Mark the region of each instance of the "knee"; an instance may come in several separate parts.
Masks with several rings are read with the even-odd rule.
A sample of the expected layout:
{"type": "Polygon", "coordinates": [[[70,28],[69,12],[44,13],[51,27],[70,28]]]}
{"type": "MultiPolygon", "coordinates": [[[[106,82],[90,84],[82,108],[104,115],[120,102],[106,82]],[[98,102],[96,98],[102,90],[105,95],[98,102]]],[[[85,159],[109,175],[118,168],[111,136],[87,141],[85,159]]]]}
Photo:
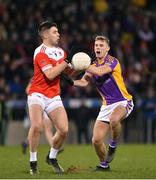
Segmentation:
{"type": "Polygon", "coordinates": [[[42,132],[42,130],[43,130],[41,125],[39,124],[35,124],[31,126],[31,130],[34,134],[38,134],[42,132]]]}
{"type": "Polygon", "coordinates": [[[110,118],[110,127],[113,129],[117,127],[120,123],[119,119],[117,117],[113,116],[110,118]]]}
{"type": "Polygon", "coordinates": [[[94,146],[97,145],[101,143],[101,139],[97,137],[94,137],[93,135],[92,139],[92,143],[94,146]]]}
{"type": "Polygon", "coordinates": [[[62,137],[66,137],[68,132],[68,127],[65,127],[60,130],[60,134],[62,137]]]}

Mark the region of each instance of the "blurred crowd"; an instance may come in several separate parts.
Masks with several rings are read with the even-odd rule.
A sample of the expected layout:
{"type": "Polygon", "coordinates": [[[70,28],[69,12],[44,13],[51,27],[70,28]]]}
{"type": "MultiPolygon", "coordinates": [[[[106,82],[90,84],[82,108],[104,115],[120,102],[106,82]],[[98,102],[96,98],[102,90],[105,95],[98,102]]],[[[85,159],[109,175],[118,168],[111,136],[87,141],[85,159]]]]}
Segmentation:
{"type": "MultiPolygon", "coordinates": [[[[156,72],[155,74],[156,67],[156,1],[144,0],[130,0],[128,1],[122,0],[59,0],[55,1],[47,0],[0,0],[0,99],[2,102],[11,99],[22,99],[26,98],[25,92],[25,88],[29,80],[33,74],[33,66],[32,61],[34,49],[39,45],[40,40],[37,34],[37,28],[40,22],[45,20],[49,20],[57,23],[61,35],[60,46],[68,52],[69,56],[78,51],[84,51],[89,52],[90,56],[94,56],[93,51],[93,43],[96,35],[105,35],[109,37],[111,46],[110,54],[118,58],[121,62],[123,70],[123,73],[129,92],[133,94],[137,107],[152,112],[156,111],[156,72]]],[[[64,98],[69,97],[77,98],[86,97],[97,97],[96,89],[91,85],[84,89],[70,87],[62,78],[62,95],[64,98]]]]}

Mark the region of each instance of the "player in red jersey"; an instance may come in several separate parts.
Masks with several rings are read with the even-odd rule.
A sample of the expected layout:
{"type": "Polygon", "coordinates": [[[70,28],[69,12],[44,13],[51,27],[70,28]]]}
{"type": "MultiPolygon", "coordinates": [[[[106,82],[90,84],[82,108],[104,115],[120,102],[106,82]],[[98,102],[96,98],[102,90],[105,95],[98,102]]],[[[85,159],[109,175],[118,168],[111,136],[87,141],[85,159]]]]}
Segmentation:
{"type": "Polygon", "coordinates": [[[59,164],[56,158],[57,154],[65,139],[68,131],[68,122],[67,115],[60,96],[60,75],[68,66],[68,60],[66,60],[66,55],[65,51],[58,47],[58,43],[60,38],[60,35],[58,31],[57,25],[47,21],[40,24],[38,31],[40,36],[42,40],[42,44],[35,50],[33,62],[34,66],[34,73],[28,94],[28,106],[29,114],[31,125],[28,136],[30,148],[30,174],[34,174],[38,172],[37,167],[37,149],[42,125],[43,116],[43,112],[46,112],[54,125],[56,129],[56,133],[54,135],[52,139],[52,143],[53,145],[47,158],[47,162],[52,165],[55,173],[60,173],[64,172],[63,168],[59,164]]]}
{"type": "MultiPolygon", "coordinates": [[[[52,142],[53,134],[52,129],[53,127],[52,122],[47,115],[45,111],[43,114],[42,128],[41,126],[42,132],[44,132],[45,137],[47,141],[51,148],[52,145],[53,147],[52,142]]],[[[29,146],[28,138],[26,138],[25,141],[23,141],[21,145],[22,145],[22,150],[23,154],[26,154],[27,150],[29,146]]],[[[27,94],[28,94],[30,86],[31,86],[31,80],[30,80],[27,86],[25,91],[26,93],[27,94]]],[[[60,154],[63,150],[63,149],[62,147],[59,151],[60,154]]]]}

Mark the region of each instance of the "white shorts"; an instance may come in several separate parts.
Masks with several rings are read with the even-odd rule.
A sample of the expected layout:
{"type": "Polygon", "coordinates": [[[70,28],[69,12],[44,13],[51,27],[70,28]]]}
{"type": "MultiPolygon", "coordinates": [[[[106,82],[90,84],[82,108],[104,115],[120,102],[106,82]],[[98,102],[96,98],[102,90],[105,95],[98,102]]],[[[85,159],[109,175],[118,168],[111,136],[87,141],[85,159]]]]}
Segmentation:
{"type": "Polygon", "coordinates": [[[40,93],[33,93],[30,95],[28,95],[28,99],[27,100],[28,106],[31,106],[33,104],[37,104],[41,106],[43,110],[43,112],[44,110],[46,114],[45,116],[47,117],[46,115],[50,113],[50,112],[59,107],[63,107],[63,104],[61,99],[59,95],[52,98],[49,98],[40,93]]]}
{"type": "Polygon", "coordinates": [[[129,101],[125,100],[124,101],[120,101],[112,104],[111,105],[107,105],[107,106],[102,105],[99,113],[97,119],[98,120],[106,122],[108,122],[109,124],[110,120],[109,118],[112,113],[116,107],[120,105],[125,107],[127,112],[126,116],[127,118],[132,111],[134,106],[134,105],[132,100],[129,101]]]}

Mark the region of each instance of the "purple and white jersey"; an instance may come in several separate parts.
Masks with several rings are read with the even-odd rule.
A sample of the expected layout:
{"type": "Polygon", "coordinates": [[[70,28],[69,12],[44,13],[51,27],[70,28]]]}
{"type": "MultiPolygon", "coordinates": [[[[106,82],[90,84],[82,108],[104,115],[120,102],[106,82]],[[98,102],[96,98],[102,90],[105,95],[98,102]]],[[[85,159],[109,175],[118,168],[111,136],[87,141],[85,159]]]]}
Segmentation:
{"type": "Polygon", "coordinates": [[[97,67],[101,66],[107,63],[112,70],[112,72],[102,75],[104,76],[93,75],[93,78],[97,88],[103,100],[103,105],[109,105],[114,103],[117,102],[125,100],[132,100],[132,97],[128,92],[125,86],[121,72],[121,67],[119,62],[116,58],[111,56],[108,53],[107,55],[101,64],[96,61],[95,62],[93,65],[97,67]]]}

